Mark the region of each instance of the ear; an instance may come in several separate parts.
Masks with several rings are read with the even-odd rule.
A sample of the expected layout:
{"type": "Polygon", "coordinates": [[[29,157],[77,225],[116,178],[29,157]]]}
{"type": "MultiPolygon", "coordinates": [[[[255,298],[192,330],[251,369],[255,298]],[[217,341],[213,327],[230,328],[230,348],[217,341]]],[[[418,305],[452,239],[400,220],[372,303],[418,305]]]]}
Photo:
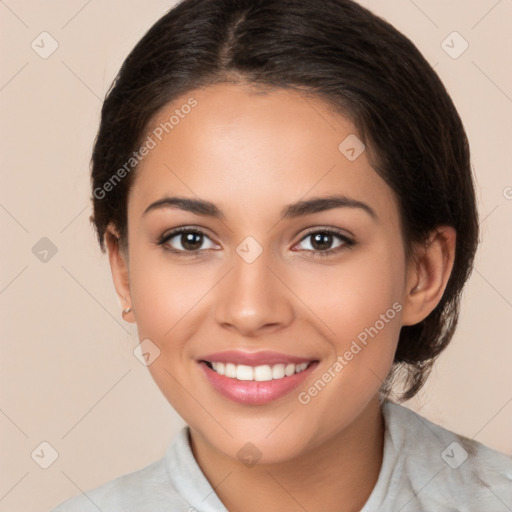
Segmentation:
{"type": "Polygon", "coordinates": [[[408,264],[406,287],[402,320],[403,325],[414,325],[426,318],[437,305],[442,297],[452,270],[455,256],[456,232],[454,228],[449,226],[438,226],[430,235],[426,243],[415,247],[411,260],[408,264]]]}
{"type": "MultiPolygon", "coordinates": [[[[115,288],[123,309],[131,308],[132,304],[130,290],[128,259],[127,249],[120,244],[120,236],[116,228],[111,223],[106,227],[105,238],[105,242],[107,247],[112,276],[115,288]]],[[[135,323],[134,313],[131,309],[129,313],[123,313],[123,318],[130,323],[135,323]]]]}

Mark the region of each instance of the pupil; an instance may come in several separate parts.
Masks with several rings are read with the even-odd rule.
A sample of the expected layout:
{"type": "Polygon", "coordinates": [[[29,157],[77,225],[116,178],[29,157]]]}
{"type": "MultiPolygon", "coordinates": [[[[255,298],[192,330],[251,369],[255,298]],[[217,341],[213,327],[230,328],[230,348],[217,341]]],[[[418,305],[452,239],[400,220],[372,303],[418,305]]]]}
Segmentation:
{"type": "Polygon", "coordinates": [[[313,244],[312,242],[313,247],[317,250],[329,248],[331,244],[331,239],[332,235],[324,233],[319,233],[313,236],[313,244]]]}
{"type": "Polygon", "coordinates": [[[194,250],[198,248],[199,247],[196,247],[201,245],[201,239],[202,235],[195,233],[189,233],[185,234],[182,234],[182,244],[185,249],[194,250]]]}

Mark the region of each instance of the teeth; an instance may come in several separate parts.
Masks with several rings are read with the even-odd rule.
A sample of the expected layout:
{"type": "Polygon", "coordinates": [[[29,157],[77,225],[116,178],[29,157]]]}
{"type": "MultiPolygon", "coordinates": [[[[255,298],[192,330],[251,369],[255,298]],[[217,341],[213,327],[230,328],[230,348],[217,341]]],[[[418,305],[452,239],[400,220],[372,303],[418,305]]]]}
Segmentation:
{"type": "Polygon", "coordinates": [[[252,367],[251,366],[241,365],[237,365],[236,370],[236,376],[237,380],[242,380],[246,381],[250,380],[254,380],[254,372],[252,367]]]}
{"type": "Polygon", "coordinates": [[[294,375],[295,373],[299,373],[305,370],[309,363],[294,364],[292,363],[288,364],[264,365],[254,367],[246,365],[236,365],[232,363],[211,362],[214,371],[221,375],[243,381],[267,381],[280,379],[294,375]]]}
{"type": "Polygon", "coordinates": [[[271,366],[267,365],[261,365],[263,366],[258,366],[254,368],[254,380],[259,381],[269,381],[273,379],[273,374],[271,366]]]}
{"type": "Polygon", "coordinates": [[[295,364],[287,364],[285,368],[285,374],[286,376],[290,376],[294,374],[296,370],[296,368],[295,364]]]}
{"type": "Polygon", "coordinates": [[[277,364],[272,367],[272,379],[279,379],[284,377],[285,375],[285,365],[283,364],[277,364]]]}

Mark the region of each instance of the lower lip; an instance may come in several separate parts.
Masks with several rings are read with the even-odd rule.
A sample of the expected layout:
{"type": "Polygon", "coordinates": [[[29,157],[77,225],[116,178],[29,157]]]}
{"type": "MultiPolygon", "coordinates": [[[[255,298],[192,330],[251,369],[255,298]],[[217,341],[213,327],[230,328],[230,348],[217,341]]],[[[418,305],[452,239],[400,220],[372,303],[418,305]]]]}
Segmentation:
{"type": "Polygon", "coordinates": [[[226,397],[241,404],[252,405],[263,405],[282,397],[298,387],[311,373],[318,364],[315,360],[304,370],[291,376],[268,381],[244,381],[232,378],[221,375],[208,367],[205,362],[200,362],[199,364],[203,372],[213,388],[226,397]]]}

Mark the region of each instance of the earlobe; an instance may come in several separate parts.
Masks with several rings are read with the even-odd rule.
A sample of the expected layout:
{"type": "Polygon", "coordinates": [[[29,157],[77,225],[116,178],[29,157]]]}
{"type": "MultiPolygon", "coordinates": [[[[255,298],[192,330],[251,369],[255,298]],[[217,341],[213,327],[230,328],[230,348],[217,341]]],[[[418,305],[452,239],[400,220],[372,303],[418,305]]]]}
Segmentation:
{"type": "Polygon", "coordinates": [[[402,325],[414,325],[425,319],[441,300],[454,264],[456,240],[456,230],[450,226],[438,226],[430,235],[425,244],[417,246],[409,263],[406,284],[406,293],[402,318],[402,325]]]}
{"type": "Polygon", "coordinates": [[[120,242],[120,236],[114,225],[110,224],[106,227],[105,238],[105,243],[107,248],[113,281],[116,292],[121,302],[123,310],[122,315],[125,320],[134,324],[134,318],[130,290],[128,259],[127,251],[122,248],[120,242]]]}

